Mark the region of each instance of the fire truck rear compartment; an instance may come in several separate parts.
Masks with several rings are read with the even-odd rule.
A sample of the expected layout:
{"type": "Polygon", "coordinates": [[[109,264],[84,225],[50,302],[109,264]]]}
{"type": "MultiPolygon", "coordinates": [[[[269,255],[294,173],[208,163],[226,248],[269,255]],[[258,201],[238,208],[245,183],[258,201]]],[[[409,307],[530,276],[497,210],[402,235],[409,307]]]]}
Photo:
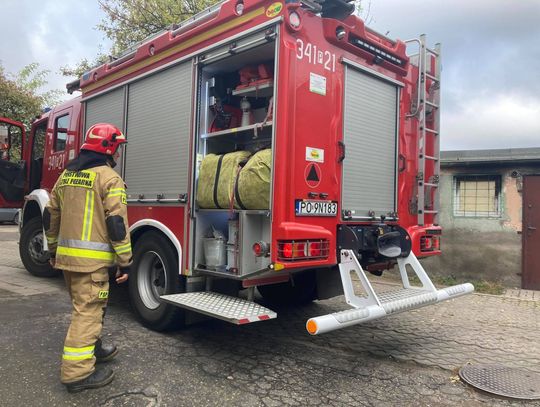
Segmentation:
{"type": "Polygon", "coordinates": [[[193,186],[194,203],[191,256],[191,268],[197,273],[209,276],[239,279],[269,271],[270,259],[268,252],[255,253],[252,248],[255,243],[259,249],[268,247],[271,242],[271,194],[272,166],[270,161],[269,185],[262,185],[265,196],[246,209],[241,209],[238,188],[242,186],[239,171],[257,152],[271,151],[273,144],[274,123],[273,116],[275,85],[274,79],[276,47],[274,29],[266,29],[211,51],[199,58],[198,69],[195,159],[196,165],[193,186]],[[200,175],[210,167],[214,172],[204,177],[200,175]],[[210,160],[218,161],[216,167],[207,164],[210,160]],[[210,187],[198,183],[209,181],[213,183],[210,187]],[[232,152],[241,158],[233,157],[232,152]]]}

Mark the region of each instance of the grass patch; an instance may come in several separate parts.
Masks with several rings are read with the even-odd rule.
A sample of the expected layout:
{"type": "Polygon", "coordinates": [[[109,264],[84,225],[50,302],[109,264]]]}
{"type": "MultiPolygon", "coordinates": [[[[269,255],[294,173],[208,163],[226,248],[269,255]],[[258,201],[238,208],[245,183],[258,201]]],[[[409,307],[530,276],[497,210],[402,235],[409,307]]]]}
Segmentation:
{"type": "Polygon", "coordinates": [[[458,279],[453,276],[436,276],[431,280],[437,285],[442,285],[449,286],[468,282],[473,284],[475,288],[475,292],[487,294],[498,295],[504,294],[506,290],[504,286],[498,282],[494,281],[480,280],[476,280],[458,279]]]}
{"type": "Polygon", "coordinates": [[[500,295],[504,294],[506,290],[504,286],[497,282],[494,282],[482,280],[483,281],[472,281],[472,283],[475,287],[475,291],[481,293],[491,294],[496,295],[500,295]]]}
{"type": "MultiPolygon", "coordinates": [[[[449,276],[430,276],[433,283],[437,286],[450,286],[464,283],[468,282],[473,284],[475,288],[475,292],[487,294],[497,295],[501,295],[505,293],[506,289],[503,285],[498,282],[483,280],[477,280],[459,279],[451,275],[449,276]]],[[[410,276],[410,281],[411,285],[420,285],[420,281],[416,275],[412,275],[414,276],[410,276]]]]}

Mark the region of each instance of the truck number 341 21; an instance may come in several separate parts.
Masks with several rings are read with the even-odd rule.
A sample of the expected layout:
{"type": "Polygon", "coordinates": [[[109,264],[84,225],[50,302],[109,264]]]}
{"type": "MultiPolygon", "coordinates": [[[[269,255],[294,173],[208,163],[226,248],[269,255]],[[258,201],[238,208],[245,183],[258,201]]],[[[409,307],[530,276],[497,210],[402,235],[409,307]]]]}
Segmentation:
{"type": "Polygon", "coordinates": [[[51,155],[48,160],[48,170],[62,170],[64,167],[64,163],[65,155],[63,154],[57,154],[55,155],[51,155]]]}
{"type": "Polygon", "coordinates": [[[302,39],[297,39],[297,51],[296,55],[299,60],[307,59],[309,64],[318,65],[323,65],[324,69],[335,73],[336,63],[336,55],[333,53],[319,49],[317,46],[308,42],[306,44],[302,39]]]}

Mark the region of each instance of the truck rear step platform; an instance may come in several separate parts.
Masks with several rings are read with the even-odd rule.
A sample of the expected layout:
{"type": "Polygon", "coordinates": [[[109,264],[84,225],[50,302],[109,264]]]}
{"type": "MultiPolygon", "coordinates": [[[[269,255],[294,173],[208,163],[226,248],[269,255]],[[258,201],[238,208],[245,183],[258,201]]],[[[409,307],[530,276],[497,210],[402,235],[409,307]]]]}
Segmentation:
{"type": "Polygon", "coordinates": [[[188,293],[166,295],[159,297],[165,302],[232,323],[239,325],[266,320],[276,318],[277,314],[273,311],[254,302],[213,292],[192,292],[188,293]]]}
{"type": "Polygon", "coordinates": [[[429,305],[470,293],[475,290],[471,283],[462,284],[441,289],[436,289],[412,251],[407,258],[398,258],[397,260],[403,285],[401,289],[379,293],[375,292],[352,250],[341,250],[341,256],[340,271],[346,302],[354,308],[309,319],[306,324],[307,331],[313,335],[323,333],[380,318],[388,315],[429,305]],[[351,277],[353,270],[357,275],[365,292],[362,296],[355,294],[351,277]],[[406,268],[409,264],[421,283],[422,287],[411,287],[406,268]]]}

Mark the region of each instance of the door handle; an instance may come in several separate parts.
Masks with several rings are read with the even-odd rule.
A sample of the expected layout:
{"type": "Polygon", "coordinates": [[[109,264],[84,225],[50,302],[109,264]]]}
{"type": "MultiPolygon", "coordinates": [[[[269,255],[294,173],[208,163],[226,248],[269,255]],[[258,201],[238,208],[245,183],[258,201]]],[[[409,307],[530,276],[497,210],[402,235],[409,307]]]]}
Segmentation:
{"type": "Polygon", "coordinates": [[[399,154],[398,159],[399,157],[399,165],[398,172],[403,172],[406,168],[406,158],[403,154],[399,154]]]}
{"type": "Polygon", "coordinates": [[[538,228],[531,226],[527,226],[527,230],[532,231],[536,230],[538,228]]]}

